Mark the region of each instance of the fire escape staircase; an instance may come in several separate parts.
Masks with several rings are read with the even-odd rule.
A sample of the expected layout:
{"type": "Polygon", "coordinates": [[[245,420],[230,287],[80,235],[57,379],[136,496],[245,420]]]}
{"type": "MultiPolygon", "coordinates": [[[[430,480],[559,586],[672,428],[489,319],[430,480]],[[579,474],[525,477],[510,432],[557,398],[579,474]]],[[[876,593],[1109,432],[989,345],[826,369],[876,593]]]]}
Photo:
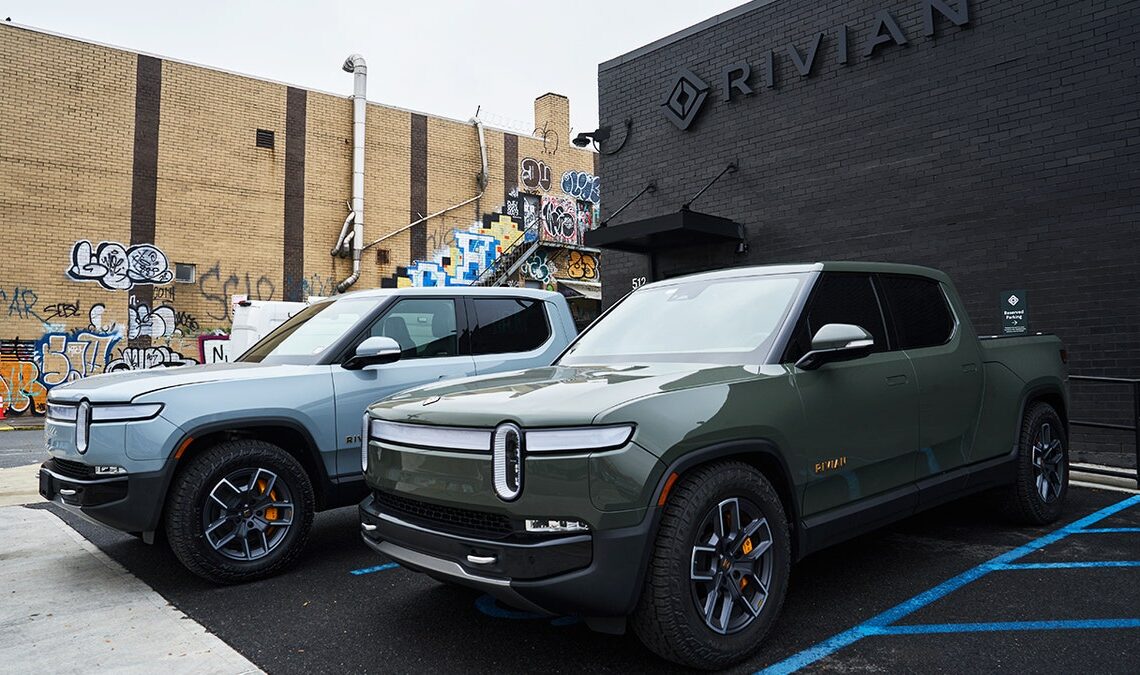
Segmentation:
{"type": "Polygon", "coordinates": [[[492,287],[501,285],[515,274],[536,251],[540,244],[537,224],[526,230],[518,240],[499,255],[476,279],[471,282],[471,286],[479,286],[492,287]]]}

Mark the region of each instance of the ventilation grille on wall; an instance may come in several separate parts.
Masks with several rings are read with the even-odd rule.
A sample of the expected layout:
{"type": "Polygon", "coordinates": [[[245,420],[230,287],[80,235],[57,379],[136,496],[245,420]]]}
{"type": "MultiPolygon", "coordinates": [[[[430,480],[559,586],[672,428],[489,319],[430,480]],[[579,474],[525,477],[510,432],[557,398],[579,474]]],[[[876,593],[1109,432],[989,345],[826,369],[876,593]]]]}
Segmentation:
{"type": "Polygon", "coordinates": [[[175,281],[181,283],[193,283],[196,278],[196,268],[195,264],[187,263],[179,263],[175,262],[175,281]]]}
{"type": "Polygon", "coordinates": [[[257,129],[256,132],[256,147],[263,148],[273,149],[275,144],[275,132],[271,130],[257,129]]]}

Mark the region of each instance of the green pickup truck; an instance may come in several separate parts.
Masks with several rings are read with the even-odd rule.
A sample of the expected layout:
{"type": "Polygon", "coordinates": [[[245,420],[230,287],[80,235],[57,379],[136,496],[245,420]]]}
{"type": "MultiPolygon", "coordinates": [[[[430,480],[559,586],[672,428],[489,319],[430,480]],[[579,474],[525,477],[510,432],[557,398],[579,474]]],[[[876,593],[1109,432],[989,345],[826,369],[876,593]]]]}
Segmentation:
{"type": "Polygon", "coordinates": [[[580,615],[597,631],[622,632],[628,621],[647,647],[670,661],[709,669],[739,662],[757,649],[782,608],[792,562],[815,551],[939,504],[984,490],[996,490],[1009,514],[1026,523],[1047,523],[1059,517],[1067,491],[1068,378],[1061,341],[1051,335],[978,339],[948,276],[932,269],[896,264],[838,262],[732,269],[651,283],[626,296],[576,340],[552,366],[405,390],[368,408],[362,462],[370,494],[359,507],[364,540],[379,553],[441,580],[483,589],[506,603],[537,612],[580,615]]]}

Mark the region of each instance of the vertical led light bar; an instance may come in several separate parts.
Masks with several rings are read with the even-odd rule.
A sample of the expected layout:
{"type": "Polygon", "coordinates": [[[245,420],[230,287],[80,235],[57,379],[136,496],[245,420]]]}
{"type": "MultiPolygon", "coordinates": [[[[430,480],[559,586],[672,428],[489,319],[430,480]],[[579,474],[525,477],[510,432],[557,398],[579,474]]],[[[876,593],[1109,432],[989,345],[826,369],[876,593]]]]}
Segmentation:
{"type": "Polygon", "coordinates": [[[494,488],[498,497],[505,501],[514,501],[521,492],[523,477],[523,460],[522,433],[515,424],[505,423],[495,429],[492,439],[492,451],[494,488]]]}

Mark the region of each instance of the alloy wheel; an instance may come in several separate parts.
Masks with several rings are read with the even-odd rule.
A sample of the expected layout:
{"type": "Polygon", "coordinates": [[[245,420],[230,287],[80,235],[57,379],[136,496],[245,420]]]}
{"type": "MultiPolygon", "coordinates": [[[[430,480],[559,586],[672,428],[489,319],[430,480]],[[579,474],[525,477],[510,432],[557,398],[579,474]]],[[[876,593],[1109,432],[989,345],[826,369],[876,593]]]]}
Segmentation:
{"type": "Polygon", "coordinates": [[[1044,502],[1049,503],[1059,498],[1063,483],[1064,461],[1064,453],[1061,440],[1055,437],[1051,424],[1045,422],[1038,430],[1032,446],[1032,461],[1036,486],[1039,495],[1044,502]]]}
{"type": "Polygon", "coordinates": [[[691,556],[690,575],[693,600],[707,627],[719,634],[732,634],[744,629],[759,616],[768,598],[773,569],[772,534],[767,521],[757,505],[748,499],[732,497],[721,501],[707,513],[699,528],[691,556]]]}
{"type": "Polygon", "coordinates": [[[269,554],[283,541],[292,525],[294,514],[294,502],[287,484],[279,479],[276,473],[263,468],[246,467],[232,472],[218,481],[208,495],[202,513],[205,540],[214,551],[230,559],[241,561],[257,560],[269,554]]]}

